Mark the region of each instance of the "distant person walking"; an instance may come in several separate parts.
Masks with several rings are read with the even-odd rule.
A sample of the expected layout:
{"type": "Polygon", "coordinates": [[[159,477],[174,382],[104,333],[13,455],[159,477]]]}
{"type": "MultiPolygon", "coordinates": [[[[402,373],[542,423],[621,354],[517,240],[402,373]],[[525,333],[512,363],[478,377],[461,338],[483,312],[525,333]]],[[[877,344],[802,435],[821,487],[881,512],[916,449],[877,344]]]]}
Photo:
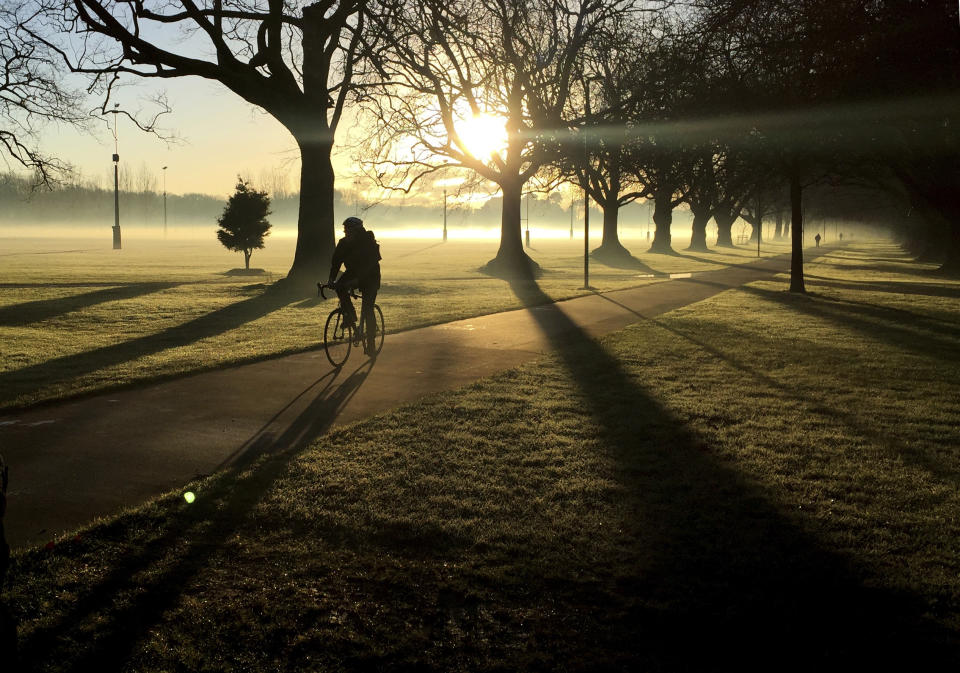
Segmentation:
{"type": "Polygon", "coordinates": [[[841,231],[839,234],[839,240],[842,241],[843,239],[843,234],[841,231]]]}
{"type": "Polygon", "coordinates": [[[820,247],[821,236],[818,232],[814,238],[816,245],[816,247],[820,247]]]}
{"type": "Polygon", "coordinates": [[[329,284],[335,288],[345,317],[345,326],[354,326],[357,321],[357,315],[350,297],[350,290],[355,288],[360,290],[362,296],[361,317],[365,322],[365,337],[364,352],[369,355],[375,353],[376,321],[373,308],[380,285],[381,278],[379,246],[372,231],[365,230],[363,221],[357,217],[348,217],[343,223],[344,237],[338,241],[333,255],[329,277],[329,284]],[[337,279],[341,264],[345,268],[344,273],[337,279]]]}

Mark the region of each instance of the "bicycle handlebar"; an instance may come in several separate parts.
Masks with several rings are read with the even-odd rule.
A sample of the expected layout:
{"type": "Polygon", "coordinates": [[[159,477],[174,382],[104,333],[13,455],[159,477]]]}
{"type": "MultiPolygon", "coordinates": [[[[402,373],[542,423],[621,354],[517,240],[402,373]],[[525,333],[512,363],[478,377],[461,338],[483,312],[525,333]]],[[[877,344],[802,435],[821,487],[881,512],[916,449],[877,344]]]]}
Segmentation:
{"type": "MultiPolygon", "coordinates": [[[[318,295],[324,299],[328,299],[327,298],[324,292],[325,289],[329,289],[335,292],[336,291],[334,285],[317,282],[318,291],[318,295]]],[[[362,297],[356,293],[355,289],[351,288],[349,291],[349,296],[354,299],[360,300],[362,297]]]]}

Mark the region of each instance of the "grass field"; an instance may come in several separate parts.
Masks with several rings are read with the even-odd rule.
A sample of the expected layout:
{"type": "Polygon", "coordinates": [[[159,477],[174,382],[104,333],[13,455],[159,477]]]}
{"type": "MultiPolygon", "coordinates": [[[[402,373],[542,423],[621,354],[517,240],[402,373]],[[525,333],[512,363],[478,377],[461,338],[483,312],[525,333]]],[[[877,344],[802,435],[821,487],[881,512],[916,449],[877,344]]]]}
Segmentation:
{"type": "MultiPolygon", "coordinates": [[[[288,297],[266,292],[270,283],[286,274],[293,257],[293,238],[276,238],[253,256],[252,265],[268,272],[262,278],[224,275],[241,261],[243,256],[226,251],[217,241],[128,240],[122,252],[109,249],[109,241],[39,239],[1,241],[0,252],[0,409],[15,407],[318,347],[323,321],[334,302],[288,297]]],[[[481,274],[477,269],[496,253],[496,241],[439,243],[421,240],[384,239],[382,245],[384,282],[378,300],[384,309],[388,331],[398,331],[522,306],[506,283],[481,274]]],[[[755,250],[739,249],[707,254],[637,255],[650,269],[645,271],[616,269],[593,263],[590,284],[604,290],[660,281],[648,275],[690,272],[755,259],[755,250]]],[[[582,241],[548,241],[531,253],[546,269],[540,288],[553,301],[583,294],[582,241]]],[[[784,245],[770,245],[765,254],[783,253],[784,245]]],[[[636,250],[645,249],[646,241],[627,242],[636,250]]]]}
{"type": "Polygon", "coordinates": [[[20,622],[20,645],[29,670],[234,671],[643,671],[956,670],[960,654],[960,283],[941,278],[888,245],[853,243],[809,264],[808,296],[788,295],[782,282],[758,282],[633,326],[597,342],[580,335],[539,361],[320,437],[305,450],[258,458],[185,487],[198,495],[190,505],[179,491],[64,538],[55,547],[16,554],[6,601],[20,622]]]}

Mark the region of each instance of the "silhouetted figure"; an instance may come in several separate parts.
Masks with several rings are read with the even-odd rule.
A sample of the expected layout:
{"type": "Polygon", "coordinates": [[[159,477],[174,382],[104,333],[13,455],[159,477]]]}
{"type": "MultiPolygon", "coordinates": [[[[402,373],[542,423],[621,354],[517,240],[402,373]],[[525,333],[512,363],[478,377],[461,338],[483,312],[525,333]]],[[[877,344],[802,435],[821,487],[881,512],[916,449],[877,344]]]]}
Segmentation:
{"type": "Polygon", "coordinates": [[[818,232],[814,239],[816,244],[816,248],[820,246],[821,236],[818,232]]]}
{"type": "MultiPolygon", "coordinates": [[[[0,670],[7,671],[18,670],[17,661],[17,637],[16,624],[4,601],[0,597],[0,670]]],[[[3,524],[6,508],[6,497],[9,473],[2,456],[0,456],[0,595],[5,585],[6,575],[9,565],[10,549],[5,537],[5,530],[3,524]]]]}
{"type": "Polygon", "coordinates": [[[362,219],[355,217],[348,217],[343,223],[344,237],[338,241],[333,256],[328,283],[335,286],[345,317],[345,324],[349,326],[356,324],[357,316],[349,294],[350,290],[354,288],[359,289],[362,295],[361,317],[365,320],[365,337],[364,352],[369,355],[375,354],[376,320],[373,309],[381,279],[379,246],[372,231],[365,230],[362,219]],[[345,268],[344,274],[334,282],[342,264],[345,268]]]}
{"type": "Polygon", "coordinates": [[[839,240],[842,241],[843,239],[843,234],[841,231],[839,234],[839,240]]]}

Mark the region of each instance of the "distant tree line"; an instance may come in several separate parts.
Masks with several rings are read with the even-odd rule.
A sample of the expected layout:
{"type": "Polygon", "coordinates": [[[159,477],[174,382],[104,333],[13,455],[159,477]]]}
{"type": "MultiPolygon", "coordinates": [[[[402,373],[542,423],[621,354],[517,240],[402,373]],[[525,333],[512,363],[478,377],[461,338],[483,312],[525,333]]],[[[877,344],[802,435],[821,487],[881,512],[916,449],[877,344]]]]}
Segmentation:
{"type": "MultiPolygon", "coordinates": [[[[36,190],[31,179],[15,173],[0,174],[0,224],[21,225],[30,224],[68,226],[72,225],[88,226],[92,223],[113,223],[113,187],[105,187],[95,180],[63,180],[49,190],[36,190]]],[[[197,226],[210,227],[224,207],[226,200],[206,193],[167,194],[167,217],[169,223],[179,226],[197,226]]],[[[151,183],[144,189],[135,189],[131,181],[121,179],[120,204],[121,222],[126,225],[142,226],[163,225],[163,196],[151,183]]],[[[286,193],[272,202],[279,221],[296,222],[299,195],[286,193]]]]}

